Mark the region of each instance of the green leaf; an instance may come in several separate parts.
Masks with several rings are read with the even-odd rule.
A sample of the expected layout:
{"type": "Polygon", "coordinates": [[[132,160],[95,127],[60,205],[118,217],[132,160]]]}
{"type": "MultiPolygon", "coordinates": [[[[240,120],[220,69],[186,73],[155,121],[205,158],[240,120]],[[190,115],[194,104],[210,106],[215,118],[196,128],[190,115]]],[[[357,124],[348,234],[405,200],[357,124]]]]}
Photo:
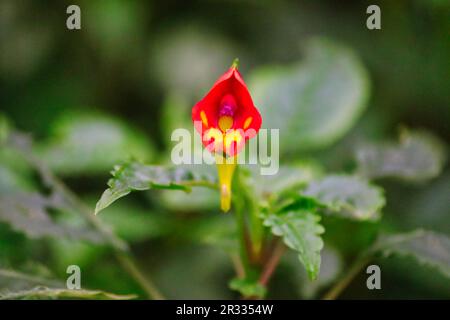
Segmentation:
{"type": "Polygon", "coordinates": [[[235,278],[230,281],[229,285],[230,289],[237,291],[244,297],[249,297],[264,298],[267,293],[267,289],[261,284],[256,280],[245,278],[235,278]]]}
{"type": "Polygon", "coordinates": [[[56,173],[67,175],[76,175],[82,173],[103,173],[115,164],[134,158],[143,161],[150,161],[153,156],[153,146],[143,134],[131,128],[121,121],[101,114],[91,115],[80,113],[67,114],[56,121],[56,126],[52,131],[51,139],[37,146],[36,151],[42,160],[56,173]]]}
{"type": "Polygon", "coordinates": [[[350,49],[323,39],[314,39],[307,44],[305,55],[305,59],[302,63],[287,67],[267,67],[256,71],[250,79],[249,84],[256,105],[262,114],[264,128],[280,129],[281,152],[283,153],[328,146],[343,136],[353,125],[366,107],[369,94],[369,82],[367,73],[360,60],[350,49]]]}
{"type": "Polygon", "coordinates": [[[384,206],[385,202],[382,189],[372,185],[360,177],[343,175],[330,175],[318,180],[311,182],[306,188],[302,194],[311,197],[316,198],[320,203],[328,208],[332,212],[350,219],[361,220],[377,220],[380,216],[380,209],[384,206]]]}
{"type": "Polygon", "coordinates": [[[359,173],[368,178],[376,178],[391,177],[403,179],[409,181],[420,181],[430,179],[439,175],[445,162],[445,154],[442,142],[436,137],[424,131],[411,131],[405,130],[401,133],[399,143],[374,144],[361,146],[357,151],[356,155],[359,173]]]}
{"type": "Polygon", "coordinates": [[[446,235],[430,231],[422,230],[417,230],[415,231],[406,233],[383,236],[378,240],[373,249],[375,251],[381,252],[386,256],[397,254],[403,256],[411,256],[418,260],[421,263],[435,268],[441,272],[441,273],[450,278],[450,238],[446,235]]]}
{"type": "Polygon", "coordinates": [[[136,295],[120,295],[102,291],[94,290],[86,290],[82,289],[78,290],[62,289],[58,289],[42,287],[37,287],[31,290],[27,290],[16,292],[9,292],[0,294],[0,300],[36,300],[41,299],[45,300],[52,299],[84,299],[107,300],[127,300],[136,298],[136,295]]]}
{"type": "Polygon", "coordinates": [[[273,214],[268,214],[264,216],[264,225],[270,227],[273,234],[282,237],[285,244],[290,248],[298,252],[299,259],[304,266],[311,281],[316,278],[319,272],[321,260],[320,253],[323,247],[323,242],[320,236],[324,231],[323,226],[319,224],[320,216],[305,210],[299,210],[297,211],[284,211],[273,214]]]}
{"type": "Polygon", "coordinates": [[[293,250],[287,253],[283,256],[282,263],[287,270],[286,271],[289,275],[293,285],[298,290],[299,298],[306,299],[314,299],[321,290],[333,283],[343,270],[343,260],[339,253],[336,249],[326,244],[321,252],[321,265],[319,275],[315,281],[308,281],[308,274],[302,270],[298,270],[298,258],[293,250]]]}
{"type": "Polygon", "coordinates": [[[128,194],[135,189],[141,191],[152,189],[171,189],[189,191],[191,186],[203,186],[216,188],[216,177],[206,173],[194,171],[195,166],[188,167],[184,166],[169,167],[145,165],[137,162],[130,162],[123,165],[116,166],[112,172],[113,178],[109,180],[108,184],[109,188],[103,193],[100,199],[97,203],[95,211],[96,214],[118,199],[128,194]]]}
{"type": "Polygon", "coordinates": [[[73,226],[56,221],[48,212],[52,209],[62,209],[61,200],[57,196],[49,197],[45,197],[37,193],[19,193],[10,195],[0,196],[0,222],[4,222],[10,225],[12,229],[24,233],[30,238],[40,238],[44,237],[63,238],[87,241],[94,243],[104,243],[103,237],[97,232],[84,226],[73,226]]]}

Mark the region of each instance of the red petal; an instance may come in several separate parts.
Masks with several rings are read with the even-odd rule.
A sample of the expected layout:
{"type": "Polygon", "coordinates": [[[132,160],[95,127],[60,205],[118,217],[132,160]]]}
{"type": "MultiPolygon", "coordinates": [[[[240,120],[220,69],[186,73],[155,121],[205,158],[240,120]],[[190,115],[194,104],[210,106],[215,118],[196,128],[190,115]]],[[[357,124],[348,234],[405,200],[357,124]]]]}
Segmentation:
{"type": "MultiPolygon", "coordinates": [[[[238,130],[239,129],[248,130],[245,135],[245,140],[237,146],[237,150],[228,155],[233,155],[239,152],[242,148],[246,140],[253,137],[260,129],[262,121],[261,116],[254,104],[247,87],[238,70],[232,67],[218,79],[206,96],[195,105],[192,110],[192,117],[196,130],[203,135],[208,128],[218,128],[220,102],[223,97],[228,94],[232,94],[237,103],[237,108],[233,117],[234,120],[232,129],[238,130]],[[202,119],[202,112],[204,112],[204,117],[207,123],[202,119]],[[247,122],[247,127],[244,126],[247,122]]],[[[203,144],[211,151],[220,151],[218,150],[211,150],[211,141],[203,141],[203,144]]]]}

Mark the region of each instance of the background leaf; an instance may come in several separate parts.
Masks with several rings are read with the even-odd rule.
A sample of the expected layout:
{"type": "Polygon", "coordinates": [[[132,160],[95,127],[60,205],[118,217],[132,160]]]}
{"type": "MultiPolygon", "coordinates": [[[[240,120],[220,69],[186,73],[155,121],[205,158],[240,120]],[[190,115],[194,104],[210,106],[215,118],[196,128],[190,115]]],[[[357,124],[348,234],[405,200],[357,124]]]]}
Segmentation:
{"type": "Polygon", "coordinates": [[[62,289],[57,289],[42,287],[33,288],[35,289],[16,292],[12,292],[0,294],[0,300],[13,300],[20,299],[25,300],[48,299],[84,299],[107,300],[127,300],[132,299],[136,297],[135,295],[119,295],[107,292],[94,290],[86,290],[82,289],[78,290],[62,289]]]}
{"type": "Polygon", "coordinates": [[[381,252],[386,256],[396,254],[404,256],[411,256],[418,260],[421,263],[436,268],[445,275],[450,278],[450,238],[446,235],[430,231],[420,230],[401,234],[397,234],[381,237],[374,246],[373,250],[381,252]]]}
{"type": "Polygon", "coordinates": [[[49,210],[54,209],[61,209],[61,205],[56,197],[45,197],[37,193],[24,193],[0,197],[0,221],[8,223],[12,229],[23,233],[32,238],[50,237],[89,241],[95,243],[103,243],[104,240],[100,234],[93,230],[80,226],[72,226],[58,222],[49,215],[49,210]]]}
{"type": "Polygon", "coordinates": [[[255,192],[260,196],[266,196],[285,191],[289,189],[301,186],[309,182],[321,174],[321,170],[319,166],[313,163],[301,163],[294,165],[289,165],[281,166],[276,174],[270,175],[261,175],[258,167],[252,168],[252,172],[253,174],[250,180],[254,186],[255,192]]]}
{"type": "Polygon", "coordinates": [[[381,144],[366,144],[358,148],[356,156],[358,168],[358,172],[362,175],[368,178],[376,178],[391,177],[398,178],[410,181],[421,181],[433,178],[440,174],[444,164],[445,156],[443,144],[433,135],[424,131],[413,131],[405,130],[401,133],[399,143],[381,144]]]}
{"type": "Polygon", "coordinates": [[[381,188],[371,185],[366,181],[356,176],[338,175],[330,175],[318,180],[311,182],[306,188],[302,194],[308,196],[316,198],[322,204],[328,207],[329,211],[348,218],[359,220],[371,220],[380,218],[379,211],[384,205],[385,201],[381,188]]]}
{"type": "Polygon", "coordinates": [[[84,113],[68,113],[57,120],[50,139],[37,146],[37,152],[53,171],[59,174],[70,175],[76,175],[82,173],[103,173],[117,163],[125,161],[132,157],[144,161],[149,161],[153,158],[154,148],[147,138],[138,131],[133,129],[119,120],[111,117],[100,114],[95,115],[84,113]]]}
{"type": "Polygon", "coordinates": [[[288,67],[266,67],[255,72],[250,79],[249,84],[255,104],[260,110],[263,120],[263,128],[280,129],[280,146],[281,153],[291,152],[307,149],[313,149],[329,145],[344,135],[352,126],[365,108],[369,93],[369,83],[367,73],[357,56],[349,49],[339,45],[323,39],[315,39],[307,43],[304,61],[299,64],[288,67]]]}

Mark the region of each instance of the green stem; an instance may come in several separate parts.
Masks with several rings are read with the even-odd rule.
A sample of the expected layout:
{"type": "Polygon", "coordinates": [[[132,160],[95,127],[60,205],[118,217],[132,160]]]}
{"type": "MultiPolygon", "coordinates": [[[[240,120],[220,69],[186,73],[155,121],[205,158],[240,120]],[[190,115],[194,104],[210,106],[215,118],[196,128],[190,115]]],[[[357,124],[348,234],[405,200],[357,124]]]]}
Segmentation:
{"type": "Polygon", "coordinates": [[[350,268],[348,272],[324,295],[323,300],[335,300],[348,286],[352,281],[361,271],[368,263],[371,259],[371,256],[367,255],[357,259],[350,268]]]}
{"type": "Polygon", "coordinates": [[[240,256],[244,271],[244,276],[248,274],[248,271],[250,266],[250,262],[248,249],[247,242],[247,230],[243,213],[243,206],[239,200],[235,196],[233,199],[235,211],[235,215],[238,232],[239,240],[240,256]]]}
{"type": "Polygon", "coordinates": [[[154,284],[149,278],[143,275],[143,274],[137,266],[132,258],[128,255],[124,253],[116,253],[116,257],[121,264],[124,270],[126,270],[129,275],[131,275],[134,280],[144,289],[148,296],[155,300],[165,300],[164,296],[162,295],[154,284]]]}
{"type": "Polygon", "coordinates": [[[238,278],[244,278],[245,276],[245,270],[239,255],[231,253],[230,256],[231,260],[232,260],[235,271],[238,278]]]}
{"type": "MultiPolygon", "coordinates": [[[[241,170],[236,170],[237,180],[239,187],[239,195],[242,199],[245,208],[248,215],[248,230],[250,235],[251,243],[251,255],[258,263],[261,258],[262,248],[263,244],[264,228],[261,218],[259,216],[259,210],[258,205],[255,201],[254,196],[250,187],[245,181],[241,170]]],[[[243,217],[245,224],[246,219],[243,217]]]]}
{"type": "Polygon", "coordinates": [[[251,232],[253,247],[253,251],[255,255],[258,260],[261,258],[261,254],[263,250],[263,241],[264,227],[262,223],[262,221],[258,215],[259,212],[255,206],[254,202],[252,202],[252,208],[250,208],[250,216],[251,232]]]}
{"type": "Polygon", "coordinates": [[[187,187],[193,187],[197,186],[201,187],[205,187],[217,190],[219,189],[219,186],[215,183],[207,181],[187,181],[180,183],[180,184],[187,187]]]}
{"type": "Polygon", "coordinates": [[[4,277],[14,279],[23,280],[29,282],[35,283],[41,285],[52,286],[50,287],[57,286],[55,287],[61,286],[61,281],[55,280],[33,275],[30,275],[19,272],[12,270],[4,269],[0,269],[0,277],[4,277]]]}

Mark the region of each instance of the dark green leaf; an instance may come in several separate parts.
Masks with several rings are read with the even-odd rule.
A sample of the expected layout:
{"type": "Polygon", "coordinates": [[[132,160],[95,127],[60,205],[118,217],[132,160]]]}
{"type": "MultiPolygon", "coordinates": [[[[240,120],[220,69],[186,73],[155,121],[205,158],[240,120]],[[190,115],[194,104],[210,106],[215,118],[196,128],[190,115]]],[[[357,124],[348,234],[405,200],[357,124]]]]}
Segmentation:
{"type": "Polygon", "coordinates": [[[136,162],[130,162],[123,165],[116,166],[112,173],[113,177],[108,183],[109,188],[102,195],[96,206],[95,213],[99,212],[118,199],[128,194],[133,190],[137,190],[141,191],[151,189],[172,189],[189,191],[191,186],[206,186],[216,188],[216,178],[207,173],[194,172],[194,165],[191,170],[184,166],[171,167],[155,166],[146,165],[136,162]]]}
{"type": "Polygon", "coordinates": [[[274,214],[267,214],[264,218],[264,225],[270,227],[273,234],[282,237],[285,244],[290,248],[298,252],[299,259],[304,266],[310,279],[315,279],[319,272],[321,260],[320,253],[323,247],[323,242],[320,236],[324,231],[324,228],[319,224],[320,216],[305,210],[281,212],[274,214]]]}

